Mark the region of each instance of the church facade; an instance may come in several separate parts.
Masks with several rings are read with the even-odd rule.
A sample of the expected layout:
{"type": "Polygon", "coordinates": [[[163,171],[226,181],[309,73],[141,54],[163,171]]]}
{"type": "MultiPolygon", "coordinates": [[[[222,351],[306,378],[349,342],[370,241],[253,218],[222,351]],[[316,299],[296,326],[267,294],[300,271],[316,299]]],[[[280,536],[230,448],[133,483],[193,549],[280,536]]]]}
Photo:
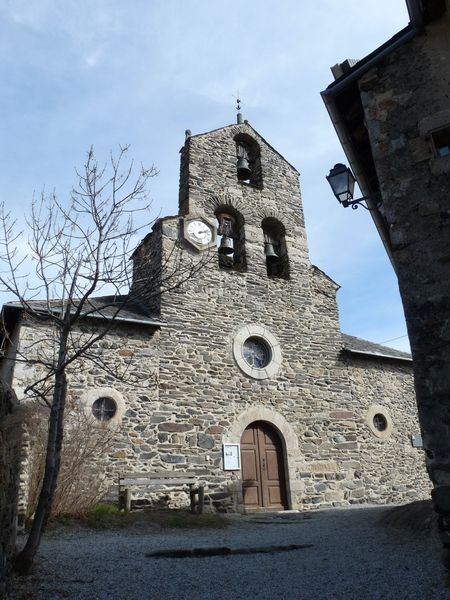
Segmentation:
{"type": "MultiPolygon", "coordinates": [[[[111,486],[122,473],[173,471],[194,473],[205,486],[205,505],[220,511],[278,510],[336,506],[365,502],[388,503],[428,497],[430,489],[421,449],[412,444],[418,432],[410,355],[341,334],[336,301],[337,284],[309,261],[297,171],[238,114],[238,123],[199,135],[187,135],[181,154],[179,215],[160,218],[133,254],[133,281],[127,305],[95,350],[113,366],[125,366],[130,377],[118,381],[104,371],[80,362],[69,374],[69,398],[92,419],[114,431],[113,443],[102,458],[111,486]],[[176,273],[182,263],[197,266],[196,273],[178,285],[166,285],[164,273],[176,273]]],[[[33,322],[11,304],[9,308],[14,331],[8,357],[22,348],[37,348],[46,324],[33,322]]],[[[35,375],[32,366],[6,361],[1,370],[19,395],[35,375]]],[[[165,489],[158,494],[176,502],[176,495],[165,489]]],[[[96,327],[95,319],[86,320],[85,328],[96,327]]]]}

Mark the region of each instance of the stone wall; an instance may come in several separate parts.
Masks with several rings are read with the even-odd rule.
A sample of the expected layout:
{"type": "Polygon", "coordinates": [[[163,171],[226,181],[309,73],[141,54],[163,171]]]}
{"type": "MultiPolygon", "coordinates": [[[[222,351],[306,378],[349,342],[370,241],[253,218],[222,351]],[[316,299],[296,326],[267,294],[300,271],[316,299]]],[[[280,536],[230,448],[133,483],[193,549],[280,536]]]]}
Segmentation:
{"type": "MultiPolygon", "coordinates": [[[[219,329],[211,331],[208,323],[181,323],[163,328],[161,332],[145,333],[135,328],[118,326],[99,343],[96,350],[102,355],[108,354],[109,363],[136,373],[140,382],[130,377],[120,382],[94,364],[83,360],[70,372],[69,397],[90,415],[93,400],[104,394],[123,402],[119,421],[111,424],[114,429],[113,443],[102,457],[109,482],[114,486],[118,473],[167,469],[194,471],[207,487],[207,505],[219,510],[242,510],[240,473],[223,471],[222,442],[239,442],[245,426],[254,421],[262,420],[272,423],[280,433],[284,441],[290,507],[303,509],[366,502],[385,502],[427,497],[429,488],[420,450],[411,447],[410,434],[418,431],[410,365],[379,358],[366,359],[343,354],[337,341],[329,338],[336,315],[333,311],[335,284],[315,268],[310,273],[315,300],[310,306],[309,324],[315,323],[313,341],[303,334],[301,349],[296,340],[297,322],[286,312],[270,325],[277,333],[283,352],[283,364],[277,376],[261,382],[252,380],[239,370],[232,353],[233,331],[223,339],[219,329]],[[394,429],[388,439],[377,439],[368,425],[368,411],[373,405],[386,407],[392,419],[394,429]],[[323,340],[319,339],[317,323],[322,313],[324,317],[323,340]],[[284,334],[281,325],[285,320],[288,324],[284,334]],[[333,340],[337,346],[330,357],[333,340]],[[157,373],[157,378],[148,378],[149,373],[157,373]]],[[[43,338],[42,326],[27,322],[21,329],[20,343],[22,349],[43,338]]],[[[173,506],[187,505],[187,495],[165,492],[153,495],[154,500],[173,506]]],[[[19,388],[30,382],[33,371],[29,370],[25,379],[15,381],[19,388]]],[[[186,298],[179,303],[180,310],[189,303],[186,298]]],[[[185,290],[176,293],[187,295],[185,290]]]]}
{"type": "MultiPolygon", "coordinates": [[[[67,410],[81,411],[87,420],[87,431],[96,423],[92,413],[92,405],[99,397],[111,397],[117,405],[117,414],[108,424],[98,422],[98,429],[105,432],[104,453],[97,458],[105,465],[106,477],[112,486],[116,482],[118,472],[134,471],[138,468],[146,470],[161,465],[156,447],[158,442],[154,414],[157,405],[159,352],[158,347],[159,332],[151,327],[132,325],[124,326],[118,323],[105,337],[96,343],[92,349],[96,359],[92,361],[83,356],[68,369],[68,387],[67,410]],[[102,361],[108,366],[102,368],[102,361]]],[[[50,352],[51,326],[28,319],[22,322],[19,339],[19,351],[32,359],[50,352]]],[[[22,363],[16,367],[13,383],[17,388],[20,401],[32,407],[32,402],[25,397],[23,390],[36,379],[40,372],[37,366],[22,363]]],[[[28,451],[23,456],[21,471],[21,512],[25,514],[29,489],[33,438],[31,432],[28,451]]],[[[74,343],[78,336],[85,337],[103,325],[95,323],[74,330],[74,343]]]]}
{"type": "MultiPolygon", "coordinates": [[[[297,172],[246,124],[188,138],[182,158],[180,212],[190,216],[204,216],[213,223],[218,207],[229,207],[243,216],[247,269],[245,273],[221,268],[213,250],[209,261],[195,278],[162,297],[160,317],[169,325],[161,331],[160,396],[160,444],[179,468],[195,469],[208,483],[208,492],[216,504],[228,497],[229,506],[240,506],[239,473],[224,472],[222,461],[222,442],[238,442],[250,417],[275,424],[284,439],[289,508],[304,508],[373,500],[380,502],[412,496],[423,497],[422,489],[415,489],[411,469],[422,473],[422,460],[418,450],[411,454],[410,467],[399,473],[397,481],[399,489],[392,491],[387,484],[376,491],[379,480],[389,481],[392,462],[385,461],[380,449],[386,447],[403,449],[407,425],[404,420],[395,421],[404,434],[383,445],[369,438],[365,421],[369,401],[377,392],[365,392],[356,385],[361,369],[350,369],[343,357],[335,294],[338,286],[323,273],[309,264],[297,172]],[[242,372],[233,354],[233,345],[242,327],[258,325],[270,331],[278,341],[282,352],[282,363],[278,372],[268,379],[256,380],[242,372]],[[290,280],[269,278],[267,274],[261,221],[268,215],[275,216],[285,226],[290,268],[290,280]],[[263,174],[263,189],[238,182],[236,177],[234,135],[243,131],[254,137],[260,145],[263,174]],[[373,453],[375,466],[367,468],[373,453]],[[383,477],[376,470],[383,464],[383,477]]],[[[379,379],[397,390],[390,395],[402,398],[413,416],[415,410],[411,376],[392,368],[391,380],[384,376],[385,363],[381,359],[368,366],[367,388],[379,379]]],[[[164,256],[169,258],[177,242],[193,260],[200,260],[200,255],[183,240],[179,217],[163,220],[179,236],[165,235],[164,227],[157,231],[164,256]]],[[[397,409],[405,411],[401,401],[397,409]]]]}
{"type": "Polygon", "coordinates": [[[424,449],[412,447],[411,435],[420,433],[414,394],[412,365],[389,359],[378,359],[369,357],[347,356],[346,361],[355,407],[355,418],[360,455],[360,466],[356,467],[364,483],[366,501],[375,503],[398,502],[415,499],[425,499],[430,497],[431,486],[425,467],[424,449]],[[389,430],[385,438],[373,428],[371,419],[379,412],[385,415],[389,423],[389,430]]]}
{"type": "MultiPolygon", "coordinates": [[[[110,426],[114,428],[113,447],[106,452],[106,473],[112,484],[120,471],[192,470],[206,484],[207,506],[217,510],[243,510],[241,472],[223,470],[223,443],[239,443],[246,427],[254,421],[268,421],[279,434],[282,445],[288,507],[302,509],[370,501],[383,502],[420,497],[427,493],[420,451],[410,448],[409,434],[418,430],[410,368],[381,358],[366,361],[344,355],[336,301],[337,284],[309,262],[297,171],[246,123],[188,138],[183,151],[180,188],[180,216],[161,218],[135,254],[135,281],[132,294],[156,311],[164,325],[157,332],[127,324],[116,325],[93,349],[111,370],[127,372],[121,380],[101,368],[99,362],[78,361],[69,374],[69,396],[91,416],[94,399],[108,395],[121,409],[110,426]],[[240,232],[245,249],[245,269],[224,268],[215,246],[200,254],[184,237],[183,216],[203,218],[214,224],[218,210],[228,210],[239,216],[240,232]],[[282,227],[289,264],[289,279],[270,276],[265,262],[263,220],[275,219],[282,227]],[[262,187],[237,181],[235,135],[251,135],[260,149],[262,187]],[[266,372],[247,372],[242,355],[242,342],[255,333],[271,344],[271,360],[266,372]],[[368,412],[374,404],[387,405],[394,425],[389,437],[379,438],[368,425],[368,412]],[[155,296],[155,286],[161,290],[161,265],[176,284],[166,287],[164,294],[155,296]],[[199,267],[191,277],[178,278],[181,265],[199,267]],[[395,456],[402,456],[402,463],[394,474],[395,456]]],[[[27,354],[43,350],[34,342],[44,339],[43,326],[24,320],[18,349],[27,354]]],[[[34,366],[16,367],[14,385],[20,390],[37,375],[34,366]]],[[[186,495],[165,492],[153,496],[168,505],[187,503],[186,495]]],[[[88,335],[92,325],[85,324],[78,335],[88,335]]]]}
{"type": "Polygon", "coordinates": [[[19,483],[19,463],[21,448],[21,419],[16,397],[10,388],[1,381],[0,386],[0,597],[3,597],[11,567],[11,561],[15,548],[17,521],[17,507],[19,483]]]}
{"type": "Polygon", "coordinates": [[[436,482],[450,486],[448,471],[450,428],[446,408],[450,382],[448,322],[450,318],[448,281],[450,277],[450,225],[448,196],[449,192],[450,157],[445,147],[450,143],[450,116],[449,101],[450,79],[450,13],[425,26],[424,31],[392,53],[374,69],[370,70],[360,81],[361,97],[372,151],[383,200],[383,209],[389,225],[390,241],[414,357],[417,398],[424,443],[428,453],[428,467],[436,482]],[[438,152],[437,134],[443,136],[443,155],[438,152]]]}

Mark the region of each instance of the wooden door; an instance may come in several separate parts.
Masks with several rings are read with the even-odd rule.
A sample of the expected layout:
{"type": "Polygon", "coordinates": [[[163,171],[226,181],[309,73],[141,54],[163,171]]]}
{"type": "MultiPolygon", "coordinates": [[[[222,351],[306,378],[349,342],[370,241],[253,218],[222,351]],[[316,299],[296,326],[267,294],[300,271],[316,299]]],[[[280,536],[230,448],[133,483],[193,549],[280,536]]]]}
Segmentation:
{"type": "Polygon", "coordinates": [[[262,421],[258,421],[249,425],[245,430],[241,439],[241,462],[244,505],[247,510],[256,510],[261,509],[272,510],[281,510],[286,508],[286,501],[283,454],[281,439],[275,429],[267,423],[262,421]]]}

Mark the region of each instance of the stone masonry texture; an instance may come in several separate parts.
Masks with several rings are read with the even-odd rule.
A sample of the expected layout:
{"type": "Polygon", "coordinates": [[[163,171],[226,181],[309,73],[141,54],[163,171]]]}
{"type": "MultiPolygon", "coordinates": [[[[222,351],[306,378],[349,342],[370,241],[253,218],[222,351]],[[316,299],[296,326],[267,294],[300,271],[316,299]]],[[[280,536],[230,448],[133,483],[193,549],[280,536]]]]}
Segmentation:
{"type": "Polygon", "coordinates": [[[445,467],[435,476],[442,484],[450,485],[448,466],[450,428],[445,410],[450,382],[450,371],[448,365],[449,343],[448,325],[450,317],[449,301],[450,249],[450,215],[448,197],[450,162],[448,154],[439,155],[435,136],[443,135],[450,144],[450,47],[448,42],[450,33],[450,13],[446,14],[426,26],[425,30],[386,58],[377,68],[369,71],[359,82],[362,105],[381,192],[386,199],[384,209],[390,227],[389,234],[412,347],[415,353],[416,389],[425,448],[429,449],[429,469],[434,470],[440,462],[445,467]]]}
{"type": "MultiPolygon", "coordinates": [[[[82,410],[91,411],[92,400],[114,390],[121,418],[114,422],[114,446],[106,452],[107,474],[112,487],[121,472],[194,471],[205,486],[207,508],[222,511],[244,510],[240,470],[224,471],[223,443],[239,443],[246,426],[261,420],[273,426],[281,441],[287,508],[302,509],[368,502],[385,503],[428,497],[429,487],[421,449],[411,447],[410,435],[418,432],[411,364],[406,360],[344,352],[336,302],[337,284],[310,263],[297,171],[246,122],[188,138],[181,153],[180,215],[160,219],[134,253],[134,283],[129,293],[152,309],[163,325],[142,327],[118,322],[94,349],[116,369],[127,369],[127,377],[120,381],[83,359],[69,373],[69,393],[82,410]],[[184,237],[183,219],[202,218],[216,226],[218,213],[233,214],[245,262],[223,265],[215,245],[199,253],[184,237]],[[278,343],[282,362],[268,377],[257,379],[240,369],[232,347],[243,328],[252,326],[278,343]],[[282,234],[290,278],[269,277],[266,265],[263,223],[275,223],[282,234]],[[249,140],[259,153],[260,177],[257,185],[238,181],[236,174],[236,137],[249,140]],[[386,412],[392,430],[385,438],[375,435],[370,420],[373,407],[386,412]],[[162,273],[170,273],[174,282],[180,264],[200,267],[193,277],[168,287],[162,273]]],[[[44,326],[24,320],[16,337],[21,351],[38,352],[44,326]]],[[[37,375],[32,365],[16,367],[11,380],[18,393],[37,375]]],[[[173,506],[188,502],[186,494],[167,490],[153,493],[152,499],[173,506]]],[[[86,325],[83,336],[95,325],[86,325]]]]}
{"type": "Polygon", "coordinates": [[[10,388],[2,382],[0,386],[0,597],[4,596],[11,567],[11,562],[15,549],[18,498],[19,488],[19,465],[21,453],[22,431],[20,412],[15,395],[10,388]]]}

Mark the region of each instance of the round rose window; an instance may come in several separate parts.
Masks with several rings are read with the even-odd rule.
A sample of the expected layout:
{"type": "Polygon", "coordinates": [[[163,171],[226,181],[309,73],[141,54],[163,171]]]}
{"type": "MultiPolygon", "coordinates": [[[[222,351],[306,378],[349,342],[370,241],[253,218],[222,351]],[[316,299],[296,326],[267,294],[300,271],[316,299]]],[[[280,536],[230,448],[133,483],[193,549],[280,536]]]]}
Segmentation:
{"type": "Polygon", "coordinates": [[[116,413],[117,409],[116,403],[112,398],[106,397],[99,397],[92,405],[92,412],[96,419],[103,421],[108,421],[114,417],[116,413]]]}
{"type": "Polygon", "coordinates": [[[261,338],[254,336],[245,339],[243,346],[243,355],[245,360],[252,368],[261,369],[267,366],[271,360],[271,354],[270,349],[266,342],[261,338]]]}
{"type": "Polygon", "coordinates": [[[259,380],[275,377],[280,369],[282,362],[282,356],[280,346],[278,340],[264,325],[258,324],[250,324],[242,327],[235,335],[233,342],[233,354],[237,364],[242,371],[248,376],[253,378],[259,380]]]}

